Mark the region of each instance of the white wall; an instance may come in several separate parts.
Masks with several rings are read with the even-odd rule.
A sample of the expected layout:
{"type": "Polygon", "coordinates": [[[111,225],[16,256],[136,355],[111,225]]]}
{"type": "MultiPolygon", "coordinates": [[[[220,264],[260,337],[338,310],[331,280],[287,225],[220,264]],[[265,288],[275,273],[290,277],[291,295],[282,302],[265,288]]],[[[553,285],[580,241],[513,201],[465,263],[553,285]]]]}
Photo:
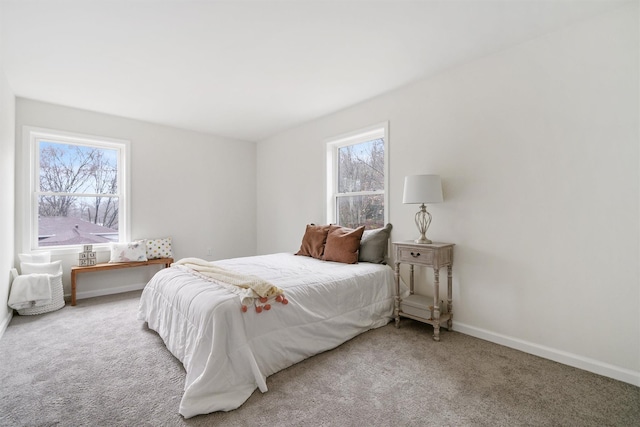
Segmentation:
{"type": "Polygon", "coordinates": [[[0,53],[0,303],[0,335],[1,337],[11,318],[12,311],[4,302],[8,301],[8,297],[10,286],[10,270],[14,265],[14,203],[15,199],[14,186],[14,153],[15,149],[14,138],[14,130],[15,98],[5,77],[2,58],[0,53]]]}
{"type": "MultiPolygon", "coordinates": [[[[429,232],[431,239],[456,243],[454,271],[454,329],[639,385],[640,377],[639,194],[638,3],[470,63],[258,143],[258,253],[298,250],[306,222],[324,222],[324,139],[386,120],[390,121],[390,221],[394,226],[392,239],[405,240],[417,237],[413,217],[416,205],[402,205],[403,176],[422,173],[439,173],[443,179],[445,203],[429,207],[434,219],[429,232]]],[[[431,278],[431,272],[421,271],[422,280],[431,278]]]]}
{"type": "MultiPolygon", "coordinates": [[[[22,155],[22,129],[25,125],[128,140],[131,146],[131,239],[172,236],[173,242],[174,258],[191,257],[218,259],[255,254],[256,242],[255,210],[256,190],[255,143],[234,140],[133,120],[18,98],[16,102],[16,179],[18,213],[22,205],[23,160],[22,155]]],[[[123,290],[141,288],[158,269],[147,267],[78,276],[78,298],[87,297],[123,290]]],[[[77,263],[77,255],[57,256],[64,261],[65,269],[64,282],[66,295],[70,293],[69,268],[77,263]]],[[[16,252],[22,251],[22,226],[26,216],[19,212],[16,218],[16,252]]],[[[108,261],[108,252],[98,253],[98,262],[108,261]]]]}

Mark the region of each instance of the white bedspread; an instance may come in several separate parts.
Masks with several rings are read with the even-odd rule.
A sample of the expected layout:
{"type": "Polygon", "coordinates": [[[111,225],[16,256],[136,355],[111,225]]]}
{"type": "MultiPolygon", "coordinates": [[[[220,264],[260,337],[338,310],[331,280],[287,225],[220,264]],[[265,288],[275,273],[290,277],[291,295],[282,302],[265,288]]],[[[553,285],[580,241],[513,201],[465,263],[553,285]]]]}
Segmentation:
{"type": "Polygon", "coordinates": [[[220,410],[227,411],[239,407],[257,388],[266,393],[266,377],[313,355],[333,348],[361,333],[387,324],[393,315],[394,289],[393,271],[389,266],[365,263],[351,265],[321,261],[308,257],[282,253],[270,255],[222,260],[215,264],[234,271],[257,276],[283,289],[289,305],[274,304],[271,310],[257,313],[251,308],[246,313],[242,312],[239,298],[223,287],[178,268],[163,269],[154,276],[142,293],[138,317],[159,333],[170,352],[183,363],[186,373],[184,392],[179,411],[185,418],[220,410]]]}

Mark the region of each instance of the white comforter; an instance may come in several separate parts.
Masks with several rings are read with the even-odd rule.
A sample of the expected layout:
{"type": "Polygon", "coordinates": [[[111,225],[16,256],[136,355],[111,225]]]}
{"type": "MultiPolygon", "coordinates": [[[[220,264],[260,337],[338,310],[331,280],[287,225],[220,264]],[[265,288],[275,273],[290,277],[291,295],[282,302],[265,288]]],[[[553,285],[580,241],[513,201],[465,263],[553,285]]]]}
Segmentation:
{"type": "Polygon", "coordinates": [[[170,352],[183,363],[186,373],[184,392],[179,411],[185,418],[220,410],[227,411],[239,407],[257,388],[266,393],[266,377],[313,355],[333,348],[363,332],[387,324],[392,317],[394,297],[393,272],[390,266],[366,263],[350,265],[321,261],[308,257],[282,253],[270,255],[223,260],[215,263],[227,269],[260,277],[284,290],[289,305],[275,303],[271,310],[258,313],[251,307],[246,313],[242,313],[239,297],[223,287],[176,267],[161,270],[149,282],[142,293],[138,317],[159,333],[170,352]]]}

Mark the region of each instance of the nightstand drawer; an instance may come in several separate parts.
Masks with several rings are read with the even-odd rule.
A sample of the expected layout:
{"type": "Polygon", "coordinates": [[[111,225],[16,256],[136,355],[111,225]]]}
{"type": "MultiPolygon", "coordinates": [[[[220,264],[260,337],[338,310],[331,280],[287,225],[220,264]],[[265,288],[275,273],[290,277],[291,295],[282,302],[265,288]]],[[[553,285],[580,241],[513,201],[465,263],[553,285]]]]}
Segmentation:
{"type": "Polygon", "coordinates": [[[404,262],[416,264],[433,265],[433,251],[427,248],[423,248],[399,247],[398,250],[398,262],[404,262]]]}

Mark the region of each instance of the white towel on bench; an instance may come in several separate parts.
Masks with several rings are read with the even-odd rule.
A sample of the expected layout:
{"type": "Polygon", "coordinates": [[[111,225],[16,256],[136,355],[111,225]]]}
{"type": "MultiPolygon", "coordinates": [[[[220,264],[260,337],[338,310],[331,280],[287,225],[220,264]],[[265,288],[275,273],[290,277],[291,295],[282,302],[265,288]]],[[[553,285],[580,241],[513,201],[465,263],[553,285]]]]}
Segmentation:
{"type": "Polygon", "coordinates": [[[12,283],[11,291],[8,303],[9,307],[16,309],[16,310],[49,304],[52,300],[52,295],[50,281],[53,276],[50,274],[29,274],[17,276],[12,283]]]}

